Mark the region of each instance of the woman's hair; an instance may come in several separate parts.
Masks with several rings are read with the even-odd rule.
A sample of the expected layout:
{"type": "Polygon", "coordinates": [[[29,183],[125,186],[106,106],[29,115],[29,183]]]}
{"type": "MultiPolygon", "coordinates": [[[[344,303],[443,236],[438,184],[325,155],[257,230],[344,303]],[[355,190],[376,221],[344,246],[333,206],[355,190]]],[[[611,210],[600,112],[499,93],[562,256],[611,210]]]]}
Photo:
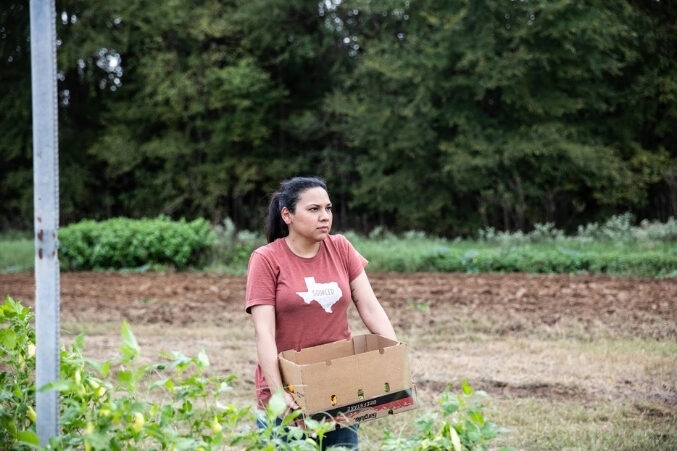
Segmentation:
{"type": "Polygon", "coordinates": [[[286,224],[282,219],[281,212],[285,206],[290,212],[294,213],[298,201],[302,192],[311,188],[320,187],[327,191],[326,183],[323,179],[316,177],[295,177],[281,182],[280,189],[276,192],[272,194],[268,209],[268,215],[266,219],[266,235],[269,243],[281,237],[285,237],[290,233],[286,224]]]}

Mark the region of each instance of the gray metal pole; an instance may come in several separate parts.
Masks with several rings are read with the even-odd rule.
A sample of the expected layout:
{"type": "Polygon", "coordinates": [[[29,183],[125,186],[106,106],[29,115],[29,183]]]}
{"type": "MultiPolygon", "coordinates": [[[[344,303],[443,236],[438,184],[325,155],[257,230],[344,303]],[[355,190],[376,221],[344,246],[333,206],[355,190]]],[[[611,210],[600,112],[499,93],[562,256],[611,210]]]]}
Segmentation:
{"type": "MultiPolygon", "coordinates": [[[[57,251],[58,243],[57,236],[59,220],[58,159],[58,118],[56,60],[56,18],[54,0],[30,0],[30,24],[33,130],[34,178],[35,281],[36,285],[35,303],[36,307],[36,389],[59,378],[59,283],[60,275],[57,251]]],[[[37,432],[41,445],[47,445],[50,438],[59,434],[59,416],[58,393],[53,390],[36,394],[37,432]]]]}

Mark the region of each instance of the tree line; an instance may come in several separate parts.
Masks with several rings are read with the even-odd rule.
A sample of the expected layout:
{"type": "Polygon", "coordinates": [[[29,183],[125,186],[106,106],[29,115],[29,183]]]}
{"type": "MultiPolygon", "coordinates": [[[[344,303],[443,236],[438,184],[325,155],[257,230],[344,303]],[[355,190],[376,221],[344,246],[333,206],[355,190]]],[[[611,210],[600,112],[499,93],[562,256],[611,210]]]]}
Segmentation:
{"type": "MultiPolygon", "coordinates": [[[[397,231],[414,229],[447,236],[469,234],[488,226],[501,230],[529,230],[534,224],[551,222],[564,229],[629,210],[639,217],[664,220],[677,214],[677,8],[673,0],[570,1],[566,0],[226,0],[111,0],[104,2],[56,0],[61,220],[63,225],[85,218],[170,216],[207,219],[216,224],[230,217],[239,228],[260,229],[268,198],[281,179],[302,173],[326,178],[335,207],[336,228],[366,230],[378,225],[397,231]]],[[[32,146],[29,19],[28,1],[7,0],[0,9],[0,217],[0,229],[32,228],[32,146]]]]}

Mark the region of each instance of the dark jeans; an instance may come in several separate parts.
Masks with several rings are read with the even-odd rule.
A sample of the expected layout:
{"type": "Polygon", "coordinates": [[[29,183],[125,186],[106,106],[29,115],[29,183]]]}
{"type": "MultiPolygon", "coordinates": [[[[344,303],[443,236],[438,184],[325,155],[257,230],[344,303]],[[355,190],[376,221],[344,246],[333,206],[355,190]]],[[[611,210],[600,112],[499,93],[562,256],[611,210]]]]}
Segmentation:
{"type": "MultiPolygon", "coordinates": [[[[351,427],[341,427],[329,432],[324,435],[322,443],[322,451],[332,446],[342,446],[349,449],[358,450],[358,437],[357,430],[359,429],[359,425],[355,425],[351,427]]],[[[257,426],[260,428],[264,428],[267,426],[261,420],[257,420],[257,426]]],[[[282,421],[278,418],[276,421],[276,425],[280,425],[282,421]]]]}

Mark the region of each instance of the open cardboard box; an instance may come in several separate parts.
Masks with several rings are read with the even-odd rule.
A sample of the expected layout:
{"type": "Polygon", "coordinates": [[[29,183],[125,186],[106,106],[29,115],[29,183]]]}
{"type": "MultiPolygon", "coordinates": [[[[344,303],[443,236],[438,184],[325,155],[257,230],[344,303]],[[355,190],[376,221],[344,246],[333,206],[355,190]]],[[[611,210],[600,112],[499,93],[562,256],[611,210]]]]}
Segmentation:
{"type": "Polygon", "coordinates": [[[374,334],[357,335],[350,339],[302,349],[284,351],[279,354],[279,361],[283,383],[307,417],[316,419],[331,418],[343,427],[418,408],[415,391],[411,378],[406,344],[374,334]]]}

